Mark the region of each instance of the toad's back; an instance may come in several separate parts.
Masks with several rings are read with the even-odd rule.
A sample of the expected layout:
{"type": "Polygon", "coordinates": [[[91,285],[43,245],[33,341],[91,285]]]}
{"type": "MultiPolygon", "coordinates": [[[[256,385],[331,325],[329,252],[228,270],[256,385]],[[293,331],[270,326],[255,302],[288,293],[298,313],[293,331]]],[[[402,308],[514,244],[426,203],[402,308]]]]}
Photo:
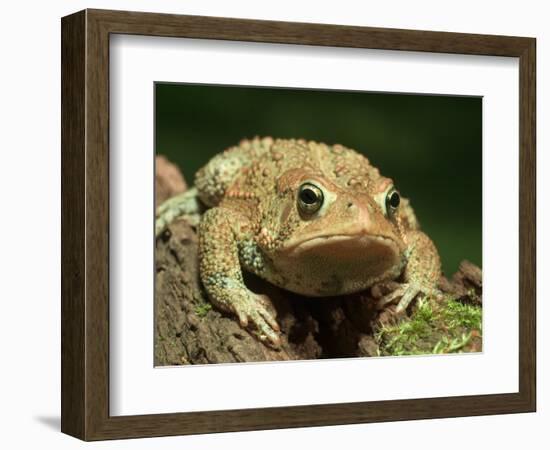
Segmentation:
{"type": "Polygon", "coordinates": [[[241,141],[239,145],[231,147],[214,157],[196,173],[195,185],[203,202],[210,207],[218,205],[238,179],[240,184],[246,185],[247,191],[260,194],[262,190],[272,188],[279,174],[288,169],[308,167],[317,171],[343,187],[350,187],[368,192],[369,181],[379,178],[379,171],[370,164],[367,158],[351,149],[338,145],[329,146],[325,144],[301,139],[273,139],[268,137],[241,141]]]}

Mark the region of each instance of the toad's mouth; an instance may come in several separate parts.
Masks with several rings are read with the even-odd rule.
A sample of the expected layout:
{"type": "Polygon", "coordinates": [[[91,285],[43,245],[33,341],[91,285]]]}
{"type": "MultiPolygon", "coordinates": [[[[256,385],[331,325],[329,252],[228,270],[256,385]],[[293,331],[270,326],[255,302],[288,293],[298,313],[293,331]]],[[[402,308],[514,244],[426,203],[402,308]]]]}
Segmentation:
{"type": "Polygon", "coordinates": [[[289,258],[318,257],[330,259],[349,260],[354,260],[358,261],[368,259],[385,260],[389,262],[399,259],[400,250],[398,244],[393,240],[383,236],[358,234],[352,235],[338,234],[336,235],[319,235],[301,241],[289,247],[284,250],[289,258]]]}
{"type": "Polygon", "coordinates": [[[281,287],[303,295],[318,297],[347,294],[361,291],[381,280],[394,279],[401,273],[405,261],[399,242],[389,237],[364,233],[328,235],[312,234],[279,250],[276,256],[272,258],[274,269],[285,276],[281,287]]]}

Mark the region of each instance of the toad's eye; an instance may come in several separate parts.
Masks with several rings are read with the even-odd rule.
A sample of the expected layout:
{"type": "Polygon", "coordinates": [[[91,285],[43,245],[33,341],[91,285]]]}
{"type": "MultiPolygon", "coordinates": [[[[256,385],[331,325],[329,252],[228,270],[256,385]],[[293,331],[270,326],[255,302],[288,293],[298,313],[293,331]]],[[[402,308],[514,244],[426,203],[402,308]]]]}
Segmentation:
{"type": "Polygon", "coordinates": [[[393,188],[388,191],[386,198],[386,210],[389,216],[393,215],[396,211],[400,203],[400,195],[398,191],[394,188],[393,188]]]}
{"type": "Polygon", "coordinates": [[[322,206],[324,197],[321,189],[312,183],[306,182],[300,186],[298,193],[298,197],[297,201],[299,209],[304,213],[308,214],[312,214],[318,211],[322,206]]]}

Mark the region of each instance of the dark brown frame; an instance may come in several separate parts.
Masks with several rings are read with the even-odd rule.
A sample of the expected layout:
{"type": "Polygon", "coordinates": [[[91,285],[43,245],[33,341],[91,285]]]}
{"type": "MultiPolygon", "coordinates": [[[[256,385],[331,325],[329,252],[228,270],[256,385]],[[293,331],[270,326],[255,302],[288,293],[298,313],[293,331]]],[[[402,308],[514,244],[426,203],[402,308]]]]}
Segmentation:
{"type": "Polygon", "coordinates": [[[62,18],[62,412],[61,427],[63,432],[85,440],[92,440],[250,430],[511,413],[536,411],[536,301],[535,112],[535,67],[536,39],[530,38],[343,26],[98,10],[86,10],[62,18]],[[519,151],[520,165],[519,240],[520,244],[519,273],[519,393],[282,407],[254,409],[128,416],[109,416],[109,102],[109,35],[113,33],[327,46],[520,57],[520,132],[519,151]]]}

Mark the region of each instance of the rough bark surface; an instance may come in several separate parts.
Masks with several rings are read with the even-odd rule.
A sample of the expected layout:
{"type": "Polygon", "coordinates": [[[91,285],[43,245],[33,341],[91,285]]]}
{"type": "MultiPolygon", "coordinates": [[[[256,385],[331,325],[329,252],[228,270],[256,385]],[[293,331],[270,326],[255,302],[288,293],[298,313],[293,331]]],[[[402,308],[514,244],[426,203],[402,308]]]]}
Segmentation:
{"type": "MultiPolygon", "coordinates": [[[[196,230],[183,220],[177,220],[156,240],[155,333],[155,365],[168,365],[295,360],[378,355],[378,347],[373,332],[382,324],[394,322],[400,319],[395,313],[395,309],[392,305],[379,312],[375,307],[377,299],[395,289],[397,283],[389,283],[376,287],[368,292],[347,296],[319,299],[312,299],[285,291],[253,276],[246,276],[245,281],[252,291],[268,295],[273,301],[281,329],[282,345],[278,350],[267,347],[247,331],[242,329],[234,318],[218,311],[212,307],[200,282],[198,270],[198,241],[196,230]]],[[[465,260],[455,275],[449,280],[442,277],[440,284],[441,290],[457,297],[462,302],[481,306],[481,269],[465,260]]],[[[157,186],[169,186],[161,192],[157,188],[157,204],[183,190],[182,184],[167,183],[163,177],[173,177],[173,167],[165,164],[159,165],[157,159],[157,186]]],[[[411,314],[412,308],[405,314],[411,314]]]]}
{"type": "Polygon", "coordinates": [[[156,205],[158,205],[168,198],[176,194],[183,192],[187,189],[187,185],[180,171],[177,166],[169,161],[166,157],[160,155],[155,157],[155,199],[156,205]]]}

